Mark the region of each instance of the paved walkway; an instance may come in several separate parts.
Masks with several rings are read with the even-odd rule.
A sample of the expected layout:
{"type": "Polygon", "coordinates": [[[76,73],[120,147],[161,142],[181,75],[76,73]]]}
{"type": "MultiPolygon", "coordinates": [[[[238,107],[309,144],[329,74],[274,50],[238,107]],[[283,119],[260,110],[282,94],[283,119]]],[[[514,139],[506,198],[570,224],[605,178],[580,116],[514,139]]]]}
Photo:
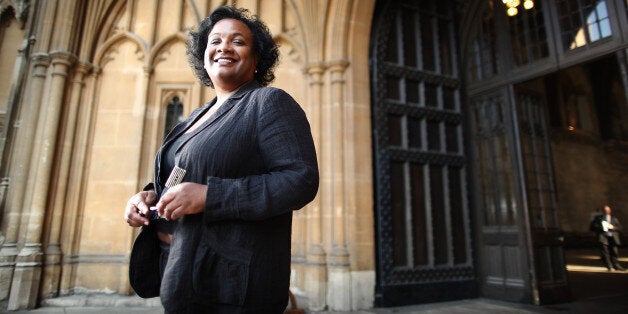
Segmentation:
{"type": "MultiPolygon", "coordinates": [[[[461,314],[502,313],[506,314],[513,313],[545,313],[542,308],[529,305],[496,301],[484,299],[474,299],[472,300],[465,300],[394,308],[377,309],[348,312],[317,312],[317,314],[379,314],[398,313],[402,314],[427,313],[442,313],[461,314]]],[[[135,314],[152,314],[163,313],[162,307],[126,306],[87,306],[69,307],[48,306],[33,310],[27,311],[18,311],[9,313],[29,314],[33,313],[50,314],[84,314],[120,314],[124,313],[135,314]]]]}
{"type": "MultiPolygon", "coordinates": [[[[555,313],[602,313],[606,314],[623,313],[628,313],[628,272],[609,272],[601,264],[596,250],[573,250],[567,252],[567,259],[573,302],[569,303],[545,306],[538,306],[483,299],[476,299],[418,305],[405,307],[375,309],[350,312],[317,312],[321,314],[386,314],[390,313],[409,314],[421,313],[434,314],[443,314],[506,313],[555,313]]],[[[40,313],[45,314],[84,314],[151,314],[164,313],[158,299],[145,300],[131,296],[105,295],[75,295],[72,296],[46,300],[41,308],[28,311],[17,311],[9,313],[20,314],[40,313]]],[[[628,256],[621,259],[628,267],[628,256]]],[[[627,256],[627,252],[621,252],[620,256],[627,256]]]]}

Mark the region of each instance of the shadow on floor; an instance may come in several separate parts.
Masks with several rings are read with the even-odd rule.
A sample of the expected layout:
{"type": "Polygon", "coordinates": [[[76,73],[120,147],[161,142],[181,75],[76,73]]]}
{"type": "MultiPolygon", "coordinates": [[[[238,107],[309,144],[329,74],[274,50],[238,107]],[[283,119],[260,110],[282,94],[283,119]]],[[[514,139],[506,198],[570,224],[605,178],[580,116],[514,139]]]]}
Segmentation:
{"type": "MultiPolygon", "coordinates": [[[[572,302],[563,304],[544,306],[547,310],[552,310],[571,313],[628,313],[628,272],[612,271],[609,272],[603,264],[600,259],[599,251],[594,249],[579,249],[575,250],[566,250],[566,258],[568,274],[568,278],[572,294],[572,302]]],[[[628,259],[626,250],[620,250],[620,261],[625,267],[628,263],[628,259]]]]}

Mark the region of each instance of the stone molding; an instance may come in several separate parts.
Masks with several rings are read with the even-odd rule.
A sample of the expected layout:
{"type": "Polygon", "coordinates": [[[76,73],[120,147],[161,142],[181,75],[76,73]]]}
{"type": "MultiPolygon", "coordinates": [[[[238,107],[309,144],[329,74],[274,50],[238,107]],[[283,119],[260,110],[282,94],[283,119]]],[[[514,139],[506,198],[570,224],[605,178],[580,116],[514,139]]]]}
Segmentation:
{"type": "Polygon", "coordinates": [[[327,66],[332,73],[337,72],[343,72],[347,69],[350,64],[350,62],[346,59],[336,59],[327,62],[327,66]]]}
{"type": "Polygon", "coordinates": [[[75,69],[76,73],[75,77],[73,79],[73,83],[77,83],[82,84],[84,83],[83,77],[88,74],[93,69],[93,65],[87,61],[79,60],[76,65],[75,69]]]}
{"type": "Polygon", "coordinates": [[[45,69],[50,65],[51,61],[49,54],[41,52],[36,52],[38,53],[33,53],[30,58],[35,70],[34,71],[33,76],[36,76],[45,77],[45,69]]]}
{"type": "Polygon", "coordinates": [[[49,53],[49,55],[53,63],[61,63],[70,65],[73,64],[78,61],[78,57],[73,53],[68,51],[58,50],[54,50],[49,53]]]}
{"type": "Polygon", "coordinates": [[[0,15],[10,8],[13,8],[15,12],[16,18],[21,24],[22,28],[23,28],[28,18],[28,13],[30,5],[30,0],[0,0],[0,15]]]}

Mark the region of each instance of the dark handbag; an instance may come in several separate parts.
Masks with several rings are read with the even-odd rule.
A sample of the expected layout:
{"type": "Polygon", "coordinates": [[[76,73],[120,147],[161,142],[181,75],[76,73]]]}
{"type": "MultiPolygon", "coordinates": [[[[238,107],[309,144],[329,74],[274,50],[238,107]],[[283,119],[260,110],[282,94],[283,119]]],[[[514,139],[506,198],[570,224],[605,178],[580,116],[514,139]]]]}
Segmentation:
{"type": "Polygon", "coordinates": [[[161,283],[160,268],[159,261],[160,263],[161,250],[158,237],[157,237],[155,228],[151,225],[143,227],[134,242],[131,253],[129,267],[129,277],[130,283],[137,295],[143,298],[158,297],[161,283]]]}

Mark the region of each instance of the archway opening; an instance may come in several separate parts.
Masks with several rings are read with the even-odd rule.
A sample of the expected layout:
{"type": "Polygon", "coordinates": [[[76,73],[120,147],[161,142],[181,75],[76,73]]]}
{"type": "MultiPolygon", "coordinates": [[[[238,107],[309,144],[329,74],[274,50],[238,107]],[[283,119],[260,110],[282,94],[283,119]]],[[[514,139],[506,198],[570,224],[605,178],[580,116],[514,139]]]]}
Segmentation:
{"type": "MultiPolygon", "coordinates": [[[[626,94],[616,53],[610,54],[597,59],[579,64],[514,85],[516,95],[535,95],[542,103],[548,118],[546,122],[555,184],[556,205],[559,209],[556,217],[565,235],[564,248],[572,301],[581,302],[595,298],[614,298],[621,294],[624,298],[628,285],[624,272],[610,272],[601,257],[597,236],[589,229],[590,223],[600,212],[601,206],[608,202],[612,206],[625,203],[625,193],[618,187],[628,183],[623,175],[628,171],[625,143],[628,139],[623,123],[622,108],[626,108],[626,94]],[[591,282],[599,283],[599,288],[591,289],[591,282]]],[[[628,218],[624,209],[615,208],[613,215],[624,221],[628,218]]],[[[628,261],[625,250],[620,249],[620,263],[628,261]]],[[[542,199],[542,187],[536,190],[542,199]]]]}
{"type": "MultiPolygon", "coordinates": [[[[621,31],[626,23],[626,1],[603,0],[586,2],[571,0],[548,2],[535,1],[533,8],[518,7],[518,14],[511,14],[501,1],[482,1],[477,16],[469,25],[463,26],[462,38],[472,38],[465,50],[470,117],[470,129],[474,142],[474,166],[477,176],[474,186],[477,248],[481,294],[488,297],[544,304],[566,302],[571,295],[578,298],[578,285],[569,285],[570,281],[578,282],[565,269],[565,264],[582,263],[582,254],[570,249],[583,247],[595,250],[595,237],[589,230],[589,223],[596,209],[605,203],[625,204],[628,200],[616,186],[625,186],[626,181],[616,174],[627,172],[626,139],[624,121],[628,121],[626,114],[626,57],[622,46],[625,39],[621,31]]],[[[624,213],[618,210],[617,215],[622,221],[624,213]]],[[[597,267],[602,266],[597,257],[597,267]]]]}

